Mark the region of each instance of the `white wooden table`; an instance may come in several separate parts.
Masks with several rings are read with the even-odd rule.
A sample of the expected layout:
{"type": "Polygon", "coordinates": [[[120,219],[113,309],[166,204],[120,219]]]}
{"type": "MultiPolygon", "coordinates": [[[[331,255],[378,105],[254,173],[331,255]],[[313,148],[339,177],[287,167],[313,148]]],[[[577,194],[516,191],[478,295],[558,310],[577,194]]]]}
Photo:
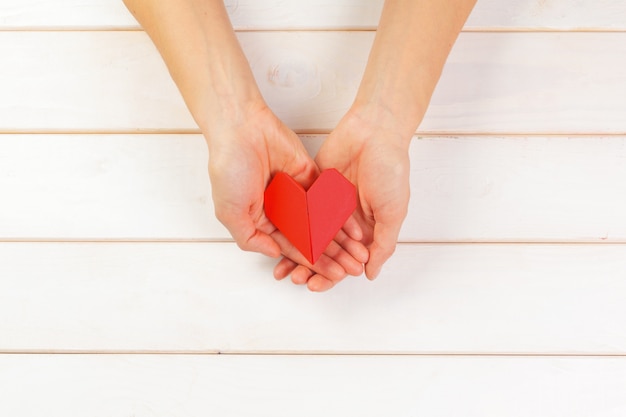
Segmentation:
{"type": "MultiPolygon", "coordinates": [[[[213,215],[205,145],[153,45],[118,0],[0,0],[0,416],[140,416],[568,416],[621,417],[626,415],[626,6],[622,0],[480,0],[450,57],[428,113],[411,146],[411,203],[398,250],[376,282],[352,277],[327,294],[315,294],[272,278],[272,261],[239,250],[213,215]]],[[[352,101],[372,40],[383,0],[229,0],[227,6],[263,94],[277,114],[298,133],[313,154],[352,101]]]]}

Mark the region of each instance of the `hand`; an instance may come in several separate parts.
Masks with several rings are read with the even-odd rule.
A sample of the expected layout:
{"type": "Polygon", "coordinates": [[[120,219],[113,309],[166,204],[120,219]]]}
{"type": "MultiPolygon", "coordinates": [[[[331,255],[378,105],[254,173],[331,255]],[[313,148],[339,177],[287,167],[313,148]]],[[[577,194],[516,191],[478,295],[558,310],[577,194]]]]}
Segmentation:
{"type": "MultiPolygon", "coordinates": [[[[276,229],[264,215],[263,204],[264,191],[272,176],[279,171],[285,172],[307,188],[319,173],[317,166],[307,153],[296,134],[285,126],[263,103],[253,103],[246,106],[238,105],[223,108],[223,114],[213,117],[205,134],[209,148],[209,170],[216,216],[228,229],[240,248],[249,251],[259,252],[271,257],[278,257],[282,253],[297,264],[301,264],[328,279],[339,280],[348,274],[359,275],[363,272],[362,261],[357,260],[338,243],[334,241],[315,264],[311,265],[276,229]]],[[[357,254],[367,251],[362,245],[346,235],[340,243],[357,254]]],[[[359,236],[358,224],[349,229],[352,236],[359,236]]]]}
{"type": "MultiPolygon", "coordinates": [[[[384,263],[394,252],[400,229],[407,212],[410,191],[409,184],[409,161],[408,150],[411,136],[411,129],[395,127],[400,125],[390,115],[384,116],[384,112],[360,110],[351,110],[341,121],[322,146],[316,158],[319,169],[336,168],[358,187],[358,206],[354,216],[337,236],[336,241],[341,242],[346,238],[345,230],[351,230],[355,221],[359,226],[358,234],[350,237],[354,240],[361,240],[369,248],[369,257],[348,248],[349,253],[359,253],[356,257],[366,263],[365,272],[368,279],[374,279],[379,274],[384,263]]],[[[291,273],[293,282],[301,284],[305,283],[312,289],[319,291],[328,290],[340,281],[331,277],[322,276],[302,265],[298,265],[287,259],[283,259],[276,266],[274,275],[283,277],[291,273]]],[[[348,247],[353,243],[349,240],[341,246],[348,247]]]]}
{"type": "Polygon", "coordinates": [[[400,229],[407,212],[410,192],[409,181],[409,157],[408,152],[412,131],[400,128],[392,116],[379,111],[360,109],[356,110],[352,109],[341,121],[322,146],[316,158],[317,163],[320,169],[335,167],[357,186],[358,194],[358,206],[354,216],[364,232],[363,242],[369,249],[369,258],[365,267],[366,276],[370,279],[376,278],[385,262],[394,252],[400,229]]]}

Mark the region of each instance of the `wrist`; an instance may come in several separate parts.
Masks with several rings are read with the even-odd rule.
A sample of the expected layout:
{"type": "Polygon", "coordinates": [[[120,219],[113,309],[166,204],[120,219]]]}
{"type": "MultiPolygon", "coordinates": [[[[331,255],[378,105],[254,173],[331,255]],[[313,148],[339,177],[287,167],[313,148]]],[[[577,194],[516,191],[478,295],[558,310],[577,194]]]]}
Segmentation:
{"type": "Polygon", "coordinates": [[[408,149],[411,140],[420,121],[414,121],[404,118],[404,115],[398,114],[388,107],[379,102],[369,101],[362,101],[356,100],[348,112],[345,118],[352,129],[362,132],[355,137],[367,138],[372,137],[371,132],[384,132],[384,134],[375,134],[373,138],[380,137],[387,141],[392,141],[397,146],[408,149]]]}
{"type": "Polygon", "coordinates": [[[205,108],[202,118],[198,123],[209,145],[211,141],[224,137],[223,132],[229,130],[240,129],[260,114],[269,110],[260,93],[256,94],[252,91],[251,94],[224,93],[210,92],[210,103],[205,108]]]}

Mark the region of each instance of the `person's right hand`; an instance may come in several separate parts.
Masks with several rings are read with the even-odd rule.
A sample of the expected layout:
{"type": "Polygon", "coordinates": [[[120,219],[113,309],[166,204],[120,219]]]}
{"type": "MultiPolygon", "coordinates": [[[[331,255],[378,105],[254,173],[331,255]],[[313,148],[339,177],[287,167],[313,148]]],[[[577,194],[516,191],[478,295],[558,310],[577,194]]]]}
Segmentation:
{"type": "Polygon", "coordinates": [[[205,135],[209,148],[209,172],[216,217],[225,225],[241,249],[262,253],[271,257],[278,257],[281,253],[294,262],[334,281],[342,279],[346,274],[359,275],[363,272],[363,264],[367,259],[367,249],[359,242],[361,231],[355,222],[349,223],[342,233],[340,241],[334,240],[313,266],[284,237],[265,216],[263,205],[265,189],[273,175],[280,171],[287,173],[306,188],[314,181],[319,172],[315,163],[308,154],[297,135],[283,124],[264,103],[260,102],[246,105],[222,109],[223,114],[213,116],[205,135]]]}

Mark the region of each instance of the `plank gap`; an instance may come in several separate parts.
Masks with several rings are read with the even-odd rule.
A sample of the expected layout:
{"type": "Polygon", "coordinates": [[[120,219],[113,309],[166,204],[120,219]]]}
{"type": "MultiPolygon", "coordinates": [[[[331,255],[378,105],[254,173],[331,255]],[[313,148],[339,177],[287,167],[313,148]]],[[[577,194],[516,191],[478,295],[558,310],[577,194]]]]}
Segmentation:
{"type": "MultiPolygon", "coordinates": [[[[414,140],[423,137],[473,137],[477,136],[486,137],[554,137],[562,138],[567,137],[615,137],[626,136],[626,131],[612,131],[608,132],[598,131],[563,131],[559,132],[539,131],[535,132],[495,131],[422,131],[418,130],[414,135],[414,140]]],[[[79,129],[62,130],[52,129],[29,129],[7,130],[0,129],[0,135],[116,135],[202,135],[201,129],[149,129],[127,130],[106,130],[102,129],[94,130],[87,129],[83,130],[79,129]]],[[[310,130],[292,129],[296,134],[304,136],[323,135],[329,135],[333,130],[323,129],[310,130]]]]}
{"type": "MultiPolygon", "coordinates": [[[[525,27],[466,27],[460,33],[626,33],[626,29],[620,28],[587,27],[573,28],[526,27],[525,27]]],[[[9,32],[144,32],[143,28],[139,26],[96,26],[92,27],[84,26],[69,27],[41,26],[34,26],[30,27],[0,27],[0,33],[9,32]]],[[[260,33],[283,32],[375,32],[378,26],[349,27],[321,27],[295,26],[293,27],[265,28],[255,28],[235,27],[235,32],[242,33],[260,33]]]]}
{"type": "MultiPolygon", "coordinates": [[[[22,238],[0,238],[0,244],[46,244],[50,243],[63,244],[78,244],[82,243],[95,244],[131,244],[135,243],[148,244],[215,244],[230,243],[235,244],[234,240],[230,239],[212,238],[136,238],[22,238]]],[[[522,240],[456,240],[422,241],[400,240],[396,243],[400,245],[422,245],[426,246],[437,245],[553,245],[557,246],[574,245],[615,245],[617,246],[626,245],[626,239],[622,239],[604,240],[604,238],[597,238],[586,240],[582,239],[578,240],[536,240],[532,241],[522,240]]]]}
{"type": "Polygon", "coordinates": [[[576,353],[562,352],[544,353],[524,352],[516,353],[498,352],[494,353],[488,352],[484,353],[476,352],[427,352],[421,353],[399,352],[294,352],[287,351],[278,352],[212,351],[161,351],[139,350],[11,350],[0,350],[0,355],[8,356],[12,355],[19,356],[57,355],[70,356],[95,356],[99,355],[106,356],[236,356],[259,357],[275,357],[279,356],[290,357],[443,357],[524,357],[528,358],[541,357],[594,358],[626,358],[626,352],[622,353],[576,353]]]}

